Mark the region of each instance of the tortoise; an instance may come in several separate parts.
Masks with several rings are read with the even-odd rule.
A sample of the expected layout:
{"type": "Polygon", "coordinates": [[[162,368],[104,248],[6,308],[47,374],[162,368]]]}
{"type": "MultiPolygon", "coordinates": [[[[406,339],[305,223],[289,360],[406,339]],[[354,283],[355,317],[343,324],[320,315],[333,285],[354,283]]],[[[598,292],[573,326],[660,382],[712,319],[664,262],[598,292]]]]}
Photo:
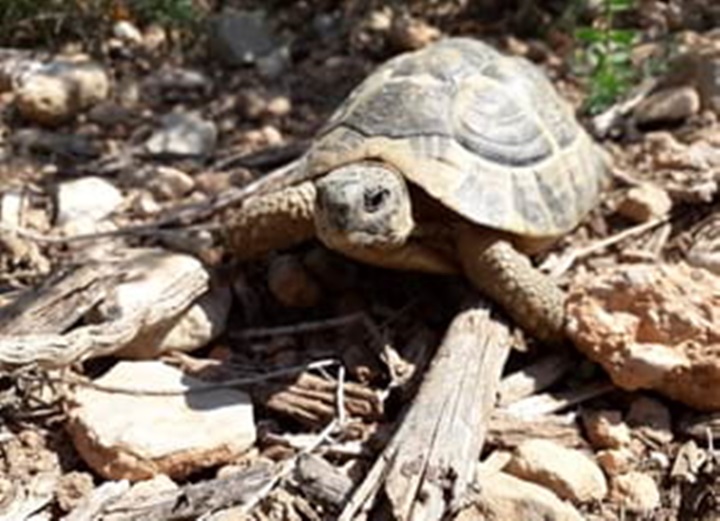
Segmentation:
{"type": "Polygon", "coordinates": [[[302,180],[280,190],[252,198],[231,214],[227,230],[231,250],[243,260],[315,237],[331,249],[357,260],[387,268],[464,275],[484,294],[499,304],[519,326],[543,342],[561,342],[564,338],[564,294],[552,279],[533,267],[527,255],[537,253],[577,225],[598,201],[609,169],[602,152],[576,120],[572,110],[537,66],[522,58],[507,56],[480,41],[456,36],[388,60],[356,87],[322,128],[301,161],[302,180]]]}

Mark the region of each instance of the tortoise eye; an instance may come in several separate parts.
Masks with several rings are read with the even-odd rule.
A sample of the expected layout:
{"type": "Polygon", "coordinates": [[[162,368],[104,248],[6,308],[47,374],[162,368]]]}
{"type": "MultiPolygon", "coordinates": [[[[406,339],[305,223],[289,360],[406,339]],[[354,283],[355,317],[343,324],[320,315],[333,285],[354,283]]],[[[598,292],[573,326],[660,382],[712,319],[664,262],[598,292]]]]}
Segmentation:
{"type": "Polygon", "coordinates": [[[385,188],[375,188],[367,190],[364,194],[364,207],[367,212],[373,213],[381,208],[390,196],[390,191],[385,188]]]}

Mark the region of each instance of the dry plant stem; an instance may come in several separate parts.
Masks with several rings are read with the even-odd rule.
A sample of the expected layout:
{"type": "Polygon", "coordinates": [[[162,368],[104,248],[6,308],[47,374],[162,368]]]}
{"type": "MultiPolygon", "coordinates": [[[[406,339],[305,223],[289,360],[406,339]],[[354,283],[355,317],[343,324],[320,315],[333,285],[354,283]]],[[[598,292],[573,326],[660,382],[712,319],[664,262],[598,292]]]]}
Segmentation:
{"type": "Polygon", "coordinates": [[[244,339],[259,338],[271,336],[278,336],[293,335],[314,332],[346,326],[357,322],[361,322],[365,320],[365,313],[358,312],[339,317],[285,326],[247,329],[231,334],[231,338],[236,339],[244,339]]]}
{"type": "Polygon", "coordinates": [[[211,200],[186,205],[178,208],[170,215],[158,219],[154,222],[147,224],[125,226],[111,231],[86,234],[80,234],[64,237],[53,237],[28,230],[0,225],[0,229],[17,234],[24,238],[39,242],[60,244],[65,243],[96,240],[101,238],[116,237],[130,235],[153,235],[159,233],[161,228],[174,227],[180,227],[187,228],[192,223],[209,218],[213,215],[227,208],[237,205],[250,198],[275,191],[296,183],[304,178],[305,173],[302,166],[304,160],[300,159],[281,167],[241,188],[224,192],[211,200]]]}
{"type": "Polygon", "coordinates": [[[670,217],[665,216],[627,229],[611,236],[593,243],[585,247],[572,249],[564,253],[549,275],[554,278],[558,278],[568,271],[573,265],[577,261],[594,253],[601,251],[626,239],[639,235],[655,228],[660,225],[669,221],[670,217]]]}
{"type": "Polygon", "coordinates": [[[245,149],[238,153],[234,153],[218,160],[212,164],[211,170],[221,172],[239,167],[250,168],[259,168],[268,167],[295,160],[302,155],[309,147],[310,143],[307,141],[299,141],[280,146],[272,147],[249,153],[245,149]]]}
{"type": "Polygon", "coordinates": [[[232,388],[240,386],[262,383],[270,380],[304,372],[310,370],[323,368],[339,364],[337,360],[324,360],[303,365],[272,371],[265,374],[252,377],[236,378],[223,381],[188,387],[169,389],[144,389],[138,386],[133,388],[103,385],[76,377],[53,378],[49,376],[45,381],[70,385],[78,385],[104,392],[133,395],[152,396],[170,396],[212,391],[223,388],[232,388]]]}
{"type": "Polygon", "coordinates": [[[502,369],[509,352],[511,341],[507,326],[492,318],[486,302],[479,302],[475,306],[459,314],[453,321],[423,382],[415,399],[406,412],[395,434],[339,517],[340,521],[359,520],[372,509],[376,498],[382,491],[387,498],[392,519],[422,521],[438,520],[462,498],[470,482],[484,442],[489,416],[493,407],[502,369]]]}

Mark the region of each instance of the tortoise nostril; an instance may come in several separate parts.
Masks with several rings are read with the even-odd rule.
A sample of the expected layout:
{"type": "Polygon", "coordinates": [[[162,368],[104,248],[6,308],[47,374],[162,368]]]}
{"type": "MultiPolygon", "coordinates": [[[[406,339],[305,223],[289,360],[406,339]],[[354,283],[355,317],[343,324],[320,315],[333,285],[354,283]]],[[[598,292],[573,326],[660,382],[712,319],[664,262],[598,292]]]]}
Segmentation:
{"type": "Polygon", "coordinates": [[[372,188],[374,189],[367,190],[364,195],[364,209],[370,213],[373,213],[380,209],[385,203],[389,197],[390,193],[386,188],[372,188]]]}

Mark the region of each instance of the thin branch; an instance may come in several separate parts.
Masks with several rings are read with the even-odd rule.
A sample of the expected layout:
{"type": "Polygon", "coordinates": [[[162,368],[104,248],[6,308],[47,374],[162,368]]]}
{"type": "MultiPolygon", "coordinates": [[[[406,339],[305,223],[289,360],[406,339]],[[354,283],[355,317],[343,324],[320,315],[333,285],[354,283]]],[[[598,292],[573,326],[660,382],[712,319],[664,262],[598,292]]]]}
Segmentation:
{"type": "MultiPolygon", "coordinates": [[[[219,389],[250,385],[265,382],[269,380],[283,377],[339,364],[337,360],[328,359],[288,368],[280,369],[256,376],[231,379],[222,382],[204,383],[197,384],[192,387],[185,387],[177,389],[150,389],[138,387],[133,388],[105,385],[75,377],[48,377],[46,381],[70,385],[77,385],[104,392],[133,395],[156,396],[170,396],[213,391],[219,389]]],[[[36,379],[22,375],[23,379],[35,380],[36,379]]]]}
{"type": "Polygon", "coordinates": [[[341,327],[357,322],[361,322],[365,323],[365,313],[359,312],[339,317],[290,325],[264,328],[253,328],[229,334],[228,336],[233,339],[247,339],[274,336],[294,335],[319,331],[341,327]]]}

